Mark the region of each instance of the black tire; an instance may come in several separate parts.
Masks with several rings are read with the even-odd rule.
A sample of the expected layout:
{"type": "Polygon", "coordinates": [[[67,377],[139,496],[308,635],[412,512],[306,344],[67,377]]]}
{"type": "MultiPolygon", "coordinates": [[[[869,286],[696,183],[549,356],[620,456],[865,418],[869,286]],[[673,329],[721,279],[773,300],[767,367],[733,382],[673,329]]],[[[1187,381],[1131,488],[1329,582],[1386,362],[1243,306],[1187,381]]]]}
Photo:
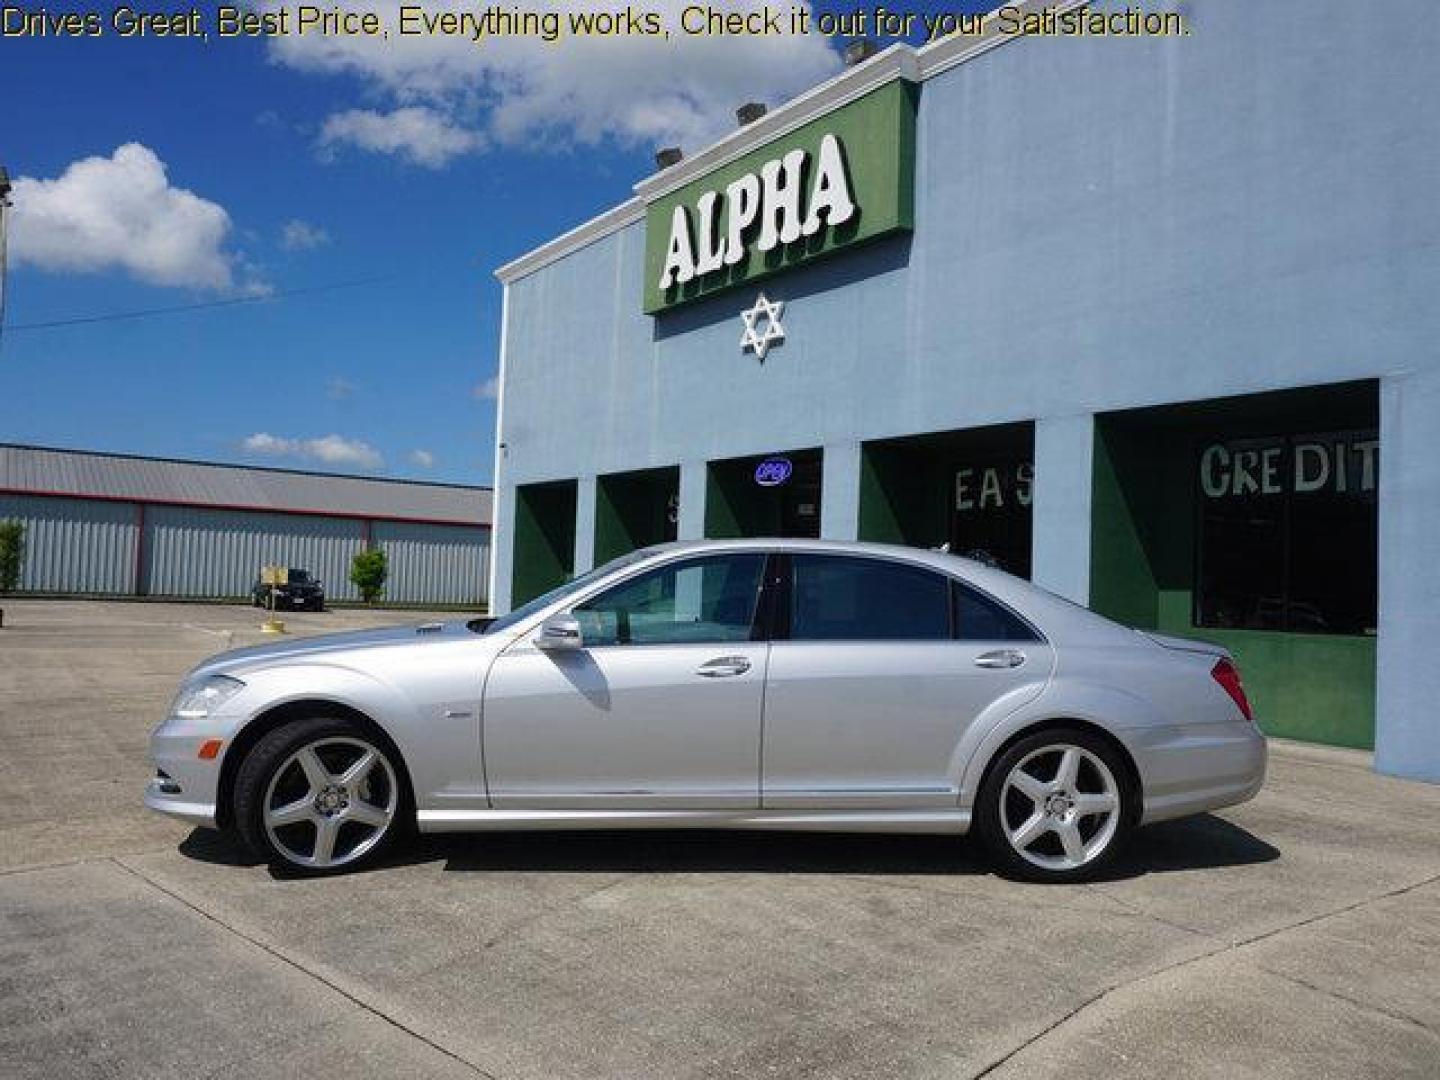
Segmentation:
{"type": "Polygon", "coordinates": [[[1083,728],[1059,726],[1025,736],[1007,748],[990,766],[976,801],[975,831],[993,855],[1002,875],[1028,881],[1047,883],[1070,883],[1090,880],[1106,872],[1129,837],[1137,818],[1138,792],[1134,791],[1129,764],[1109,741],[1083,728]],[[1047,779],[1049,762],[1055,761],[1056,775],[1041,785],[1047,788],[1058,783],[1063,748],[1078,748],[1078,780],[1071,788],[1047,793],[1046,799],[1056,798],[1055,813],[1046,813],[1047,804],[1007,785],[1015,768],[1025,762],[1027,777],[1037,779],[1031,768],[1039,769],[1039,779],[1047,779]],[[1110,815],[1082,815],[1073,804],[1075,794],[1104,797],[1105,775],[1094,765],[1098,761],[1108,773],[1116,804],[1110,815]],[[1030,820],[1028,812],[1043,815],[1043,826],[1025,848],[1024,855],[1012,841],[1006,821],[1021,835],[1019,826],[1030,820]],[[1073,862],[1064,844],[1060,827],[1068,831],[1073,824],[1087,853],[1097,840],[1096,849],[1077,865],[1058,865],[1073,862]]]}
{"type": "Polygon", "coordinates": [[[401,761],[388,743],[362,726],[346,719],[317,717],[292,721],[264,735],[242,761],[234,783],[232,820],[237,834],[256,856],[279,868],[315,875],[344,873],[373,863],[387,851],[410,835],[413,821],[413,802],[401,761]],[[309,803],[307,818],[271,828],[266,823],[267,799],[276,807],[309,803]],[[339,783],[347,762],[359,761],[364,748],[377,754],[377,763],[353,788],[339,783]],[[309,746],[328,774],[330,784],[318,792],[295,757],[309,746]],[[320,820],[334,823],[332,858],[308,863],[303,857],[308,836],[313,857],[320,857],[320,820]],[[369,814],[389,813],[383,826],[349,817],[362,808],[369,814]]]}

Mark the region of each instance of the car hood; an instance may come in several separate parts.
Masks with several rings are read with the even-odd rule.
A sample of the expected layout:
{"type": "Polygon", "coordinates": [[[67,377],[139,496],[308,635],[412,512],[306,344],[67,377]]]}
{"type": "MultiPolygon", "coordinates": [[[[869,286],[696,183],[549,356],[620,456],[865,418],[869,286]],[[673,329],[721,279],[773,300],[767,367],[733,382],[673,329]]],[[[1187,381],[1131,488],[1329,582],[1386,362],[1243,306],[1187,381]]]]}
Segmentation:
{"type": "Polygon", "coordinates": [[[209,675],[237,673],[338,653],[353,653],[357,651],[403,647],[418,647],[476,637],[463,620],[444,623],[418,624],[320,635],[231,650],[208,658],[191,672],[191,678],[209,675]]]}

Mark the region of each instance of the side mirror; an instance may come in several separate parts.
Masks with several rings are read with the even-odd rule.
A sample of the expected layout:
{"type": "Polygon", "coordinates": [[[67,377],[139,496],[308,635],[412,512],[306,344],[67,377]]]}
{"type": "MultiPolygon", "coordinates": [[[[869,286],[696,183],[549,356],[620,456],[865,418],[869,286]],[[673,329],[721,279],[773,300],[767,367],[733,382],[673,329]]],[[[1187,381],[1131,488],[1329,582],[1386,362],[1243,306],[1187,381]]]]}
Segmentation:
{"type": "Polygon", "coordinates": [[[578,619],[573,614],[563,613],[550,616],[542,624],[532,640],[534,645],[542,651],[571,651],[583,648],[583,637],[578,619]]]}

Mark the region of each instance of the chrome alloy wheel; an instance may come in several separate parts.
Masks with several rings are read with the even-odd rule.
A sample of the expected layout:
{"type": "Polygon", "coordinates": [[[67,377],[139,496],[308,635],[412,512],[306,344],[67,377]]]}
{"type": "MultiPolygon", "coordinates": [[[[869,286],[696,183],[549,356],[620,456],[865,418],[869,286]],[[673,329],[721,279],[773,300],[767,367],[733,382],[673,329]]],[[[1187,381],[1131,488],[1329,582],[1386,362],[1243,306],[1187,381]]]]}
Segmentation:
{"type": "Polygon", "coordinates": [[[334,868],[359,860],[383,840],[397,815],[400,788],[393,767],[381,750],[360,738],[336,736],[312,741],[290,755],[275,771],[267,787],[263,807],[263,825],[272,844],[289,861],[303,867],[334,868]]]}
{"type": "Polygon", "coordinates": [[[1072,744],[1057,743],[1032,751],[1010,770],[1000,794],[1001,825],[1012,850],[1032,865],[1051,871],[1075,870],[1096,860],[1110,846],[1120,822],[1121,802],[1117,780],[1103,760],[1090,750],[1072,744]]]}

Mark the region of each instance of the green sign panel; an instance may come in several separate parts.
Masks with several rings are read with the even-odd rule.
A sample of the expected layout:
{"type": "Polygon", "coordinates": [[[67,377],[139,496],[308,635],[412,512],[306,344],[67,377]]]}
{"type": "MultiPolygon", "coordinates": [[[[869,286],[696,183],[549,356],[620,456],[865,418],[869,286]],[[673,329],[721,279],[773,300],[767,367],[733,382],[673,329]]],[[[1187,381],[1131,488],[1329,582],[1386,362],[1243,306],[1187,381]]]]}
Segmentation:
{"type": "Polygon", "coordinates": [[[723,290],[754,282],[789,268],[913,226],[914,134],[918,86],[898,79],[658,199],[647,207],[644,310],[654,315],[723,290]]]}

